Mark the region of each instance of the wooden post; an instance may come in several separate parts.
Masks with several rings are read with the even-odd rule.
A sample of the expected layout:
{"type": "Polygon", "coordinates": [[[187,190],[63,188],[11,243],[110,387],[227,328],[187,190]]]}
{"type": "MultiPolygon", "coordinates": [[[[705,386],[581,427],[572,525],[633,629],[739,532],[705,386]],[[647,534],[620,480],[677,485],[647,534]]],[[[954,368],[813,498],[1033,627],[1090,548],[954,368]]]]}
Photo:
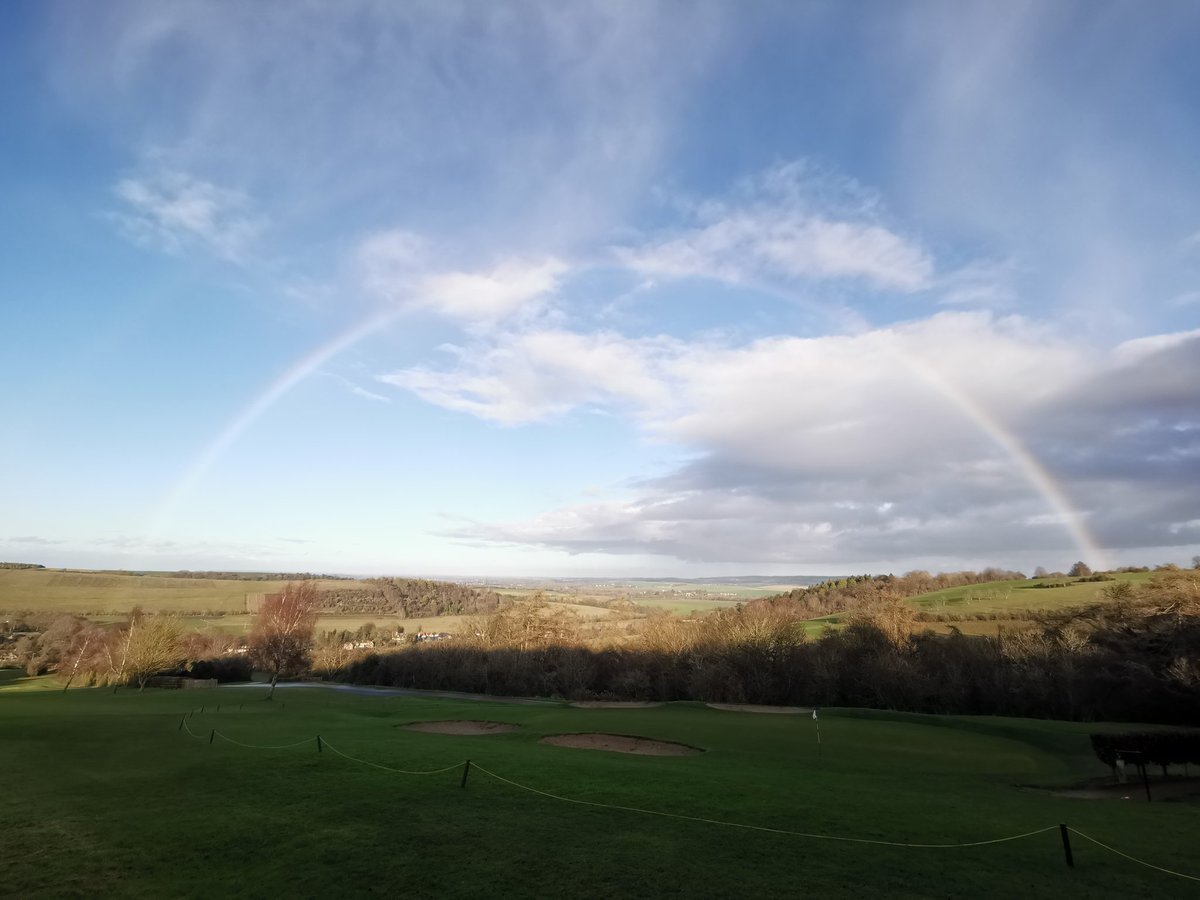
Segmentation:
{"type": "Polygon", "coordinates": [[[465,788],[466,786],[471,764],[471,762],[468,758],[465,762],[462,777],[460,783],[460,788],[465,788]]]}
{"type": "Polygon", "coordinates": [[[1069,868],[1074,868],[1073,856],[1070,842],[1068,825],[1060,823],[1060,831],[1066,863],[1069,868]]]}
{"type": "Polygon", "coordinates": [[[318,753],[322,753],[322,743],[321,736],[318,734],[316,738],[317,743],[317,747],[318,753]]]}
{"type": "Polygon", "coordinates": [[[211,730],[210,735],[210,742],[209,740],[210,745],[212,744],[215,738],[215,728],[211,730]]]}

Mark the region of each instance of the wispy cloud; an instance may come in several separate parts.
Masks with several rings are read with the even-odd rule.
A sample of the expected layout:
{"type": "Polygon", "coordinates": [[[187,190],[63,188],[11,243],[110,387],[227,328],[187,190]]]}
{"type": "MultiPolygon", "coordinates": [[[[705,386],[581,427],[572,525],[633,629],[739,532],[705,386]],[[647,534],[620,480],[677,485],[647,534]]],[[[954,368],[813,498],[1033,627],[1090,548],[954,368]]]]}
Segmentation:
{"type": "Polygon", "coordinates": [[[355,263],[360,281],[366,291],[378,300],[397,307],[430,311],[471,326],[487,327],[507,318],[535,314],[557,289],[569,266],[553,257],[534,260],[511,257],[477,269],[452,269],[435,257],[428,240],[404,229],[374,233],[361,241],[355,253],[355,263]]]}
{"type": "Polygon", "coordinates": [[[817,173],[803,163],[788,163],[745,183],[738,195],[729,200],[684,204],[696,222],[692,227],[649,236],[644,242],[617,248],[618,259],[635,271],[658,276],[715,278],[737,284],[779,280],[787,282],[838,279],[862,279],[877,288],[911,293],[929,285],[935,264],[920,244],[897,233],[881,221],[879,200],[848,179],[817,173]]]}
{"type": "Polygon", "coordinates": [[[114,186],[114,194],[125,205],[109,215],[125,236],[136,243],[178,254],[198,245],[229,261],[241,262],[263,227],[262,219],[251,215],[249,199],[243,193],[218,186],[180,171],[167,171],[122,179],[114,186]]]}
{"type": "Polygon", "coordinates": [[[670,390],[661,373],[662,359],[673,357],[683,345],[670,338],[628,339],[614,333],[583,334],[558,330],[506,333],[487,347],[475,347],[459,355],[463,366],[446,372],[418,366],[381,375],[379,381],[410,391],[430,403],[506,425],[516,425],[559,416],[582,406],[593,405],[638,410],[662,407],[670,402],[670,390]]]}

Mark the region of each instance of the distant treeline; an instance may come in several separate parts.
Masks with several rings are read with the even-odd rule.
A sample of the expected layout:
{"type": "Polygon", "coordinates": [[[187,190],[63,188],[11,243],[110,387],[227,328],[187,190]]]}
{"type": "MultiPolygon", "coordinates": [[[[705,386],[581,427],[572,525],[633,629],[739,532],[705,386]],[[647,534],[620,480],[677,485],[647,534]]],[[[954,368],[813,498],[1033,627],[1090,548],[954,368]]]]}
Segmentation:
{"type": "Polygon", "coordinates": [[[334,580],[354,581],[351,576],[307,573],[234,572],[224,571],[198,571],[180,570],[172,572],[126,572],[120,574],[149,575],[164,577],[211,580],[259,581],[289,581],[334,580]]]}
{"type": "Polygon", "coordinates": [[[0,569],[44,569],[46,566],[39,564],[23,563],[15,562],[0,562],[0,569]]]}
{"type": "Polygon", "coordinates": [[[799,589],[751,601],[746,607],[769,609],[791,616],[811,618],[864,608],[887,598],[903,599],[949,588],[1008,580],[1022,580],[1027,577],[1019,572],[990,568],[977,572],[969,571],[933,574],[926,571],[912,571],[901,576],[889,575],[861,575],[826,581],[805,589],[799,589]]]}
{"type": "Polygon", "coordinates": [[[653,620],[639,642],[599,649],[572,641],[567,629],[550,629],[532,615],[520,623],[511,607],[492,617],[508,623],[456,641],[409,647],[385,654],[371,654],[318,674],[347,682],[502,694],[640,700],[689,700],[787,705],[871,707],[921,712],[1192,724],[1200,721],[1200,571],[1163,573],[1138,590],[1126,581],[1108,587],[1109,601],[1043,619],[1033,631],[1003,632],[994,637],[913,633],[915,610],[893,596],[859,607],[846,628],[810,642],[794,608],[763,603],[717,613],[689,622],[670,619],[653,620]]]}
{"type": "Polygon", "coordinates": [[[320,604],[323,612],[335,614],[382,615],[418,618],[452,615],[489,613],[499,608],[504,598],[498,593],[449,582],[415,579],[387,578],[372,578],[344,588],[327,589],[320,593],[320,604]]]}

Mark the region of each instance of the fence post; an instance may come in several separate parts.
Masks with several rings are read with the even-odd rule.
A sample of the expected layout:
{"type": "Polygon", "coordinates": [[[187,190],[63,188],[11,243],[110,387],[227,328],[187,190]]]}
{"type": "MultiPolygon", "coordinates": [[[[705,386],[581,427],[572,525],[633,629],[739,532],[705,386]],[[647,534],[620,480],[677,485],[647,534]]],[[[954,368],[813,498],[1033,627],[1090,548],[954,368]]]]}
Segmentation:
{"type": "Polygon", "coordinates": [[[215,728],[211,730],[210,735],[210,742],[209,740],[210,745],[212,744],[215,738],[215,728]]]}
{"type": "Polygon", "coordinates": [[[1069,868],[1074,868],[1073,856],[1070,842],[1068,825],[1060,823],[1060,831],[1066,863],[1069,868]]]}
{"type": "Polygon", "coordinates": [[[471,762],[468,758],[465,762],[462,777],[460,783],[460,788],[465,788],[466,786],[471,764],[471,762]]]}
{"type": "Polygon", "coordinates": [[[318,734],[316,737],[318,753],[322,753],[322,740],[320,735],[318,734]]]}

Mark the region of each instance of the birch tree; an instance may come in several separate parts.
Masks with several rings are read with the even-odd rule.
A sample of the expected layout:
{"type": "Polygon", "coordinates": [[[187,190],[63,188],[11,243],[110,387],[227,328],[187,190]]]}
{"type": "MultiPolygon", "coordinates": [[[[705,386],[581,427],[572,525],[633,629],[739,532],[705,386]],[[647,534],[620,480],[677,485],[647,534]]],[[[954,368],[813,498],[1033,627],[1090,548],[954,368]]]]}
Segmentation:
{"type": "Polygon", "coordinates": [[[297,582],[288,583],[280,594],[270,595],[265,599],[256,616],[249,640],[250,655],[254,664],[271,675],[271,688],[267,699],[272,699],[280,675],[294,675],[303,672],[309,666],[309,652],[313,643],[318,603],[318,592],[314,581],[297,582]]]}

